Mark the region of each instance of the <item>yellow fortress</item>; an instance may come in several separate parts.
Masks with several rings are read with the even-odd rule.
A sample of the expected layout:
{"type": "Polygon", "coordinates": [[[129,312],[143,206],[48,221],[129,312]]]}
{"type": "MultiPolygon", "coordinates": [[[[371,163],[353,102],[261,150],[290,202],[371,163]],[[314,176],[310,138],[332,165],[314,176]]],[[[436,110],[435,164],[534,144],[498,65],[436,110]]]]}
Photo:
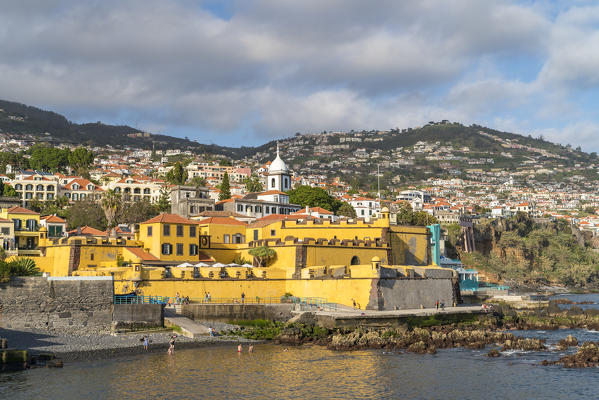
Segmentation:
{"type": "Polygon", "coordinates": [[[39,247],[41,256],[35,260],[41,270],[54,276],[114,276],[116,293],[136,293],[148,296],[186,296],[202,300],[208,292],[212,299],[241,299],[242,292],[248,301],[280,297],[287,293],[300,297],[319,297],[329,302],[352,306],[354,302],[361,308],[380,310],[431,307],[437,300],[453,304],[456,281],[451,270],[431,265],[430,232],[426,227],[390,225],[388,209],[383,209],[378,219],[334,222],[320,220],[302,221],[276,215],[248,224],[229,217],[214,217],[194,221],[174,214],[162,214],[136,226],[134,239],[100,236],[75,236],[50,240],[44,227],[40,229],[39,247]],[[273,256],[265,261],[251,255],[252,249],[268,248],[273,256]]]}

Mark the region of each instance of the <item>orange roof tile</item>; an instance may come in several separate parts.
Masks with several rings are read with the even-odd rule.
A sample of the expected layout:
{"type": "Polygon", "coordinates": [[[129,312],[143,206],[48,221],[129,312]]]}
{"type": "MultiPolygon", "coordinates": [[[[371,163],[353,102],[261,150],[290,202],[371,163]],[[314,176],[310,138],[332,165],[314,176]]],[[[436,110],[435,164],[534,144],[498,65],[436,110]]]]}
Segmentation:
{"type": "Polygon", "coordinates": [[[245,222],[239,221],[233,218],[229,217],[209,217],[198,222],[201,224],[208,224],[229,225],[243,225],[243,226],[247,225],[245,222]]]}
{"type": "Polygon", "coordinates": [[[47,221],[45,222],[54,223],[65,223],[67,222],[63,219],[55,215],[51,215],[47,216],[42,216],[41,219],[47,221]]]}
{"type": "Polygon", "coordinates": [[[199,222],[187,219],[176,214],[163,213],[146,221],[141,224],[159,223],[163,223],[182,224],[195,225],[199,222]]]}
{"type": "Polygon", "coordinates": [[[19,214],[27,214],[38,215],[40,214],[36,212],[19,206],[13,206],[7,210],[8,213],[19,214]]]}
{"type": "Polygon", "coordinates": [[[139,258],[143,261],[159,261],[159,258],[156,257],[140,248],[134,247],[126,247],[126,249],[139,258]]]}

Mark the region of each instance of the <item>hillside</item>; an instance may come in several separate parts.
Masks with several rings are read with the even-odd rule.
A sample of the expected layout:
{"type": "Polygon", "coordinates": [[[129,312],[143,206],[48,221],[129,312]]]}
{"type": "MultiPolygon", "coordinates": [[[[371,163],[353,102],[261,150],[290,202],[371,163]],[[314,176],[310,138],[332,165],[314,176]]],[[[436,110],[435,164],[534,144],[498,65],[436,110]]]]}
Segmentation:
{"type": "Polygon", "coordinates": [[[100,146],[111,145],[115,147],[130,147],[151,149],[153,145],[157,149],[168,149],[172,148],[187,149],[202,153],[222,154],[231,157],[238,157],[243,154],[243,149],[230,148],[222,146],[201,144],[190,140],[164,135],[158,135],[152,134],[145,137],[142,132],[129,126],[117,126],[103,124],[99,122],[95,123],[77,124],[68,120],[63,116],[54,112],[48,111],[14,102],[0,100],[0,133],[6,133],[16,135],[25,134],[51,141],[100,146]]]}
{"type": "MultiPolygon", "coordinates": [[[[535,182],[541,184],[599,179],[597,172],[598,162],[596,153],[590,154],[538,138],[499,131],[476,125],[467,126],[446,121],[429,123],[423,127],[380,131],[325,132],[314,134],[297,134],[279,141],[283,157],[296,173],[303,175],[337,176],[361,186],[372,186],[377,167],[381,170],[383,188],[406,183],[417,183],[432,177],[446,178],[471,176],[476,173],[502,175],[513,174],[523,181],[533,177],[535,182]]],[[[236,160],[244,159],[249,162],[263,163],[273,158],[277,142],[271,141],[257,147],[231,147],[203,144],[188,140],[164,135],[146,134],[128,126],[116,126],[97,123],[77,124],[69,121],[62,115],[17,103],[0,100],[0,133],[23,137],[29,135],[35,140],[40,140],[88,145],[122,147],[190,150],[198,154],[220,155],[236,160]]]]}

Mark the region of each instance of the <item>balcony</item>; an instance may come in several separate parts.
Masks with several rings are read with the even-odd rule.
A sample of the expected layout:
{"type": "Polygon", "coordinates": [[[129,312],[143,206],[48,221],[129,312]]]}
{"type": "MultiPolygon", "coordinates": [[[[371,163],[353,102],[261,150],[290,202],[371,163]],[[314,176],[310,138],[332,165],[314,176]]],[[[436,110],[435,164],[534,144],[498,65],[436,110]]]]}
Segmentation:
{"type": "Polygon", "coordinates": [[[40,256],[41,254],[40,250],[37,248],[30,249],[28,248],[18,248],[18,255],[21,256],[40,256]]]}

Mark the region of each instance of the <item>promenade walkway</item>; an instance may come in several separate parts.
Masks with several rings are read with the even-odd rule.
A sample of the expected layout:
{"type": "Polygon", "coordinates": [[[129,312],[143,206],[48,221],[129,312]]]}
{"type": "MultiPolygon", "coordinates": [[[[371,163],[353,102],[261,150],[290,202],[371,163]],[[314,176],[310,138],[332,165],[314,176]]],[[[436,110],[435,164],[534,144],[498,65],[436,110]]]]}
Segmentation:
{"type": "Polygon", "coordinates": [[[165,325],[175,325],[181,327],[181,335],[194,339],[200,336],[204,336],[209,335],[209,327],[205,325],[196,322],[192,320],[177,313],[175,309],[169,308],[164,308],[165,315],[164,319],[165,321],[165,325]]]}

